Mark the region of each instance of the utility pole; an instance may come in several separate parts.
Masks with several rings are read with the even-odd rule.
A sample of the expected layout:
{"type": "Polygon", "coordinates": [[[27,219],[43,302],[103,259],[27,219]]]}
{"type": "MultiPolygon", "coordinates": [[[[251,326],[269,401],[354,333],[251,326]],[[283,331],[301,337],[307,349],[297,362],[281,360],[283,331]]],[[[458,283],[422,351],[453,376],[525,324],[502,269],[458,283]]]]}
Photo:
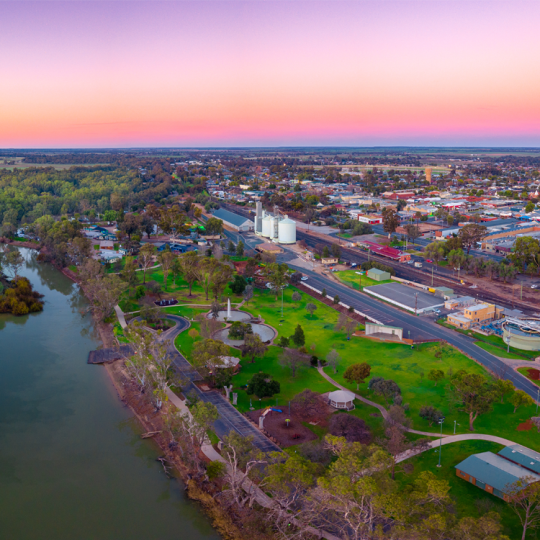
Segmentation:
{"type": "Polygon", "coordinates": [[[415,315],[417,315],[417,301],[418,293],[415,293],[415,315]]]}
{"type": "Polygon", "coordinates": [[[432,286],[433,288],[434,280],[434,266],[432,266],[432,286]]]}
{"type": "Polygon", "coordinates": [[[439,458],[439,462],[437,466],[438,467],[440,468],[441,466],[441,462],[442,444],[442,427],[445,417],[442,417],[442,418],[439,423],[440,423],[441,428],[440,437],[440,441],[439,458]]]}

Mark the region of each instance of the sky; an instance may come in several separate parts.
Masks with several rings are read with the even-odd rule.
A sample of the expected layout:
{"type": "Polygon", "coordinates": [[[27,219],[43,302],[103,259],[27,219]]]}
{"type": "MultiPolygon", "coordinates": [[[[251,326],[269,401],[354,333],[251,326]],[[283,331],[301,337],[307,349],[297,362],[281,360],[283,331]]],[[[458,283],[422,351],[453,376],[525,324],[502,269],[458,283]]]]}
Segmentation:
{"type": "Polygon", "coordinates": [[[54,148],[254,146],[348,146],[406,145],[411,146],[540,146],[540,31],[540,1],[387,0],[321,1],[286,0],[216,1],[18,1],[0,2],[3,23],[0,35],[0,148],[54,148]]]}

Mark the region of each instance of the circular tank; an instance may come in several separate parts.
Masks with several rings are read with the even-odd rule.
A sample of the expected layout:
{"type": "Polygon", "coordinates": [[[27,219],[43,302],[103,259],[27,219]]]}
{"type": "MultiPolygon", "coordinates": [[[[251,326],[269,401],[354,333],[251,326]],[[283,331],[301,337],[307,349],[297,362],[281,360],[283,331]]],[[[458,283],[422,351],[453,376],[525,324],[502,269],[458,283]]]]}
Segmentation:
{"type": "Polygon", "coordinates": [[[269,216],[265,216],[262,220],[262,231],[261,233],[263,237],[270,237],[271,235],[271,226],[272,218],[269,216]]]}
{"type": "Polygon", "coordinates": [[[296,224],[292,219],[285,218],[279,222],[278,227],[279,235],[278,242],[284,244],[292,244],[296,243],[296,224]]]}

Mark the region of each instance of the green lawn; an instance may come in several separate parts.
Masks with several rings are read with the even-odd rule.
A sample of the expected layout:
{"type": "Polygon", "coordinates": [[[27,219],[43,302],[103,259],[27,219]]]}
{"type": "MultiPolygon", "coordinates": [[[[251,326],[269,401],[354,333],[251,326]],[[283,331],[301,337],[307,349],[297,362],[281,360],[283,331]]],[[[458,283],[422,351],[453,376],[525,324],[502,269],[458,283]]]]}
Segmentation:
{"type": "Polygon", "coordinates": [[[522,368],[518,368],[517,371],[526,377],[532,382],[538,386],[540,386],[540,381],[536,380],[533,379],[529,376],[528,371],[529,368],[523,367],[522,368]]]}
{"type": "Polygon", "coordinates": [[[421,472],[426,470],[432,472],[437,478],[447,480],[451,488],[449,494],[454,500],[456,514],[458,518],[469,516],[477,518],[490,511],[495,511],[500,514],[505,533],[512,538],[521,538],[521,528],[518,518],[511,508],[502,500],[457,477],[455,471],[455,466],[471,454],[489,451],[495,453],[502,449],[501,445],[487,441],[464,441],[442,446],[441,461],[441,468],[437,467],[439,459],[439,451],[434,449],[414,457],[407,461],[413,463],[414,467],[412,474],[407,475],[403,473],[396,474],[396,480],[400,486],[404,487],[413,481],[421,472]]]}
{"type": "Polygon", "coordinates": [[[479,341],[474,344],[493,355],[504,358],[511,359],[532,361],[533,359],[517,354],[511,352],[507,352],[507,349],[504,349],[490,343],[483,342],[479,341]]]}
{"type": "Polygon", "coordinates": [[[349,286],[357,290],[361,290],[360,288],[382,284],[392,283],[394,281],[390,280],[376,281],[370,278],[366,275],[362,275],[358,274],[361,270],[348,270],[344,271],[335,272],[334,274],[340,281],[349,286]]]}

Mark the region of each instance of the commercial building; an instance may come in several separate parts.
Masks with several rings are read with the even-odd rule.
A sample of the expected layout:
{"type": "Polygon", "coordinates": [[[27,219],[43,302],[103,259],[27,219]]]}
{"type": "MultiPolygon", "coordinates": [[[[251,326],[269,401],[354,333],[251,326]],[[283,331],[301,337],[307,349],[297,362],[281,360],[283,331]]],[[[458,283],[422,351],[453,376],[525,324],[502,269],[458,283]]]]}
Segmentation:
{"type": "Polygon", "coordinates": [[[479,325],[502,317],[504,310],[502,307],[486,303],[480,303],[473,305],[465,305],[463,311],[452,313],[447,316],[447,322],[458,328],[464,329],[468,329],[476,325],[479,325]]]}

